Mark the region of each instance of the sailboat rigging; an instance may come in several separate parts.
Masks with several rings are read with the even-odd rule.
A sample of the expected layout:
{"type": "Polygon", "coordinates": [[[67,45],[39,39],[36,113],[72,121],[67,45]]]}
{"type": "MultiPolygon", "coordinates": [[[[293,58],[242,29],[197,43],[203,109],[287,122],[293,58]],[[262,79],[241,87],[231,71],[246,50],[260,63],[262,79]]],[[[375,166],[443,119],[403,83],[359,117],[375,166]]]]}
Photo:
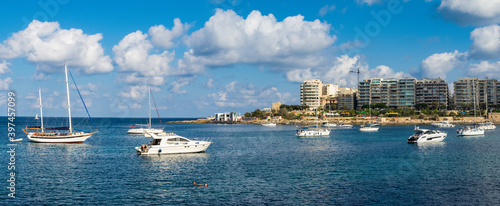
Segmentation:
{"type": "MultiPolygon", "coordinates": [[[[69,89],[68,70],[66,64],[64,64],[65,68],[66,85],[68,108],[68,119],[69,127],[44,128],[42,104],[41,91],[39,87],[39,99],[41,126],[39,127],[27,126],[23,130],[27,135],[30,141],[42,143],[83,143],[87,139],[91,137],[95,132],[82,130],[73,128],[72,122],[71,109],[70,94],[69,89]],[[41,132],[28,132],[28,129],[41,130],[41,132]],[[47,132],[47,130],[51,130],[51,132],[47,132]]],[[[84,106],[90,119],[92,120],[85,104],[81,95],[78,90],[78,87],[76,87],[81,99],[84,106]]],[[[76,85],[72,76],[71,76],[75,85],[76,85]]],[[[94,126],[95,129],[95,123],[94,126]]]]}
{"type": "MultiPolygon", "coordinates": [[[[149,121],[147,125],[141,124],[136,124],[131,126],[131,127],[135,127],[140,126],[140,128],[131,128],[126,132],[129,134],[141,134],[148,135],[148,133],[158,134],[162,132],[163,132],[163,128],[159,129],[155,128],[152,128],[151,123],[151,98],[152,92],[150,86],[148,86],[148,115],[149,121]],[[144,126],[147,126],[145,129],[144,126]]],[[[158,116],[161,125],[161,120],[157,109],[156,104],[153,96],[153,99],[158,116]]]]}

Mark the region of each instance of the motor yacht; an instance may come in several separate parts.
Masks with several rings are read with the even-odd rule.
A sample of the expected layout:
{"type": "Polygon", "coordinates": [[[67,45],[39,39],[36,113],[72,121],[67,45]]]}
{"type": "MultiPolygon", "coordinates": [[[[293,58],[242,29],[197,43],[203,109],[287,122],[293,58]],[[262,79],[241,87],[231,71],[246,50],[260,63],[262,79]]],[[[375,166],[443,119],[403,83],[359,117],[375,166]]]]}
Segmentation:
{"type": "Polygon", "coordinates": [[[417,127],[415,129],[415,133],[407,139],[408,143],[415,143],[434,142],[439,142],[444,140],[447,135],[447,133],[437,130],[421,129],[417,127]]]}
{"type": "Polygon", "coordinates": [[[484,130],[492,130],[496,129],[496,127],[492,122],[486,121],[485,123],[481,123],[479,124],[479,128],[483,129],[484,130]]]}
{"type": "Polygon", "coordinates": [[[455,125],[450,123],[450,121],[445,120],[437,123],[432,123],[431,126],[442,128],[450,128],[455,127],[455,125]]]}
{"type": "Polygon", "coordinates": [[[326,122],[323,122],[322,125],[324,127],[336,127],[337,125],[338,124],[326,122]]]}
{"type": "Polygon", "coordinates": [[[169,154],[192,153],[204,152],[211,144],[213,142],[207,141],[203,141],[193,140],[174,134],[176,133],[171,132],[169,133],[163,132],[158,134],[150,133],[146,133],[145,136],[153,139],[150,144],[145,144],[139,147],[135,147],[135,148],[139,155],[152,155],[169,154]]]}
{"type": "Polygon", "coordinates": [[[297,132],[296,136],[301,137],[312,137],[325,136],[329,136],[330,134],[330,130],[328,129],[322,129],[315,127],[317,128],[302,128],[297,130],[297,132]]]}

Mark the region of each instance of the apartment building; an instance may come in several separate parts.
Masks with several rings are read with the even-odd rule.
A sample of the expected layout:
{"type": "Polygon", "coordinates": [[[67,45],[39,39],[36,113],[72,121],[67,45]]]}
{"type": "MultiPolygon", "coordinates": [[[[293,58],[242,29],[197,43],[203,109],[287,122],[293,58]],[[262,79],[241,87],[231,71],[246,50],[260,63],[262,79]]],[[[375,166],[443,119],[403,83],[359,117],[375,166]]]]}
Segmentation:
{"type": "Polygon", "coordinates": [[[323,82],[317,79],[312,79],[314,80],[308,80],[304,81],[304,83],[300,85],[300,104],[309,106],[311,108],[316,108],[321,106],[321,97],[323,93],[323,82]]]}
{"type": "Polygon", "coordinates": [[[416,80],[415,91],[415,104],[432,104],[433,102],[437,102],[441,105],[443,105],[447,108],[450,103],[451,99],[451,93],[446,82],[440,78],[434,79],[429,79],[425,78],[420,80],[416,80]]]}
{"type": "Polygon", "coordinates": [[[458,79],[458,81],[454,82],[454,98],[455,104],[459,107],[463,104],[472,104],[475,98],[477,104],[483,103],[489,106],[500,104],[500,83],[495,79],[491,79],[487,78],[483,79],[466,77],[458,79]]]}

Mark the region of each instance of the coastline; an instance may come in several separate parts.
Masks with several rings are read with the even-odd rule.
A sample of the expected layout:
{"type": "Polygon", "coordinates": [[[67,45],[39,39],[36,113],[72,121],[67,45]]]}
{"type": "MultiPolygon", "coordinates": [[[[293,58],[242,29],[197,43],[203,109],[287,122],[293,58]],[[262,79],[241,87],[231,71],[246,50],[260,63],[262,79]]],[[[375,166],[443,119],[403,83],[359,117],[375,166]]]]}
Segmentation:
{"type": "MultiPolygon", "coordinates": [[[[439,117],[439,120],[412,119],[411,117],[381,117],[379,118],[373,118],[372,122],[376,121],[382,125],[431,125],[429,124],[440,122],[446,119],[450,120],[450,123],[460,125],[474,124],[474,117],[464,117],[460,118],[448,117],[439,117]]],[[[189,120],[171,121],[167,123],[182,123],[205,124],[261,124],[271,121],[269,120],[244,120],[236,122],[213,122],[206,119],[199,119],[195,120],[189,120]]],[[[369,118],[363,117],[362,118],[356,117],[338,117],[336,118],[326,118],[318,120],[320,124],[323,122],[329,122],[338,124],[341,123],[357,125],[364,125],[369,124],[369,118]]],[[[286,125],[316,125],[316,118],[308,118],[300,120],[286,120],[282,119],[277,121],[272,121],[277,124],[286,125]]],[[[476,122],[481,123],[489,120],[481,116],[480,118],[476,118],[476,122]]],[[[500,122],[495,117],[494,122],[500,122]]]]}

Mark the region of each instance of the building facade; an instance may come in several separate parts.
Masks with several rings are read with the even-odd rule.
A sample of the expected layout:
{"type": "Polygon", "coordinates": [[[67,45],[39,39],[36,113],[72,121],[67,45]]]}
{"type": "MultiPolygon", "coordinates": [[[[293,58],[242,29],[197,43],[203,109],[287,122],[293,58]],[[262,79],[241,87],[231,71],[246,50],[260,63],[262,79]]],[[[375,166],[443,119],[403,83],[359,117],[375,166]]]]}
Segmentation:
{"type": "Polygon", "coordinates": [[[313,109],[321,106],[321,97],[323,93],[322,88],[323,90],[323,82],[319,80],[315,79],[313,80],[308,80],[304,81],[304,83],[300,85],[300,104],[302,105],[306,105],[313,109]]]}
{"type": "Polygon", "coordinates": [[[414,106],[415,104],[424,103],[431,104],[434,100],[447,106],[450,100],[450,93],[446,82],[440,79],[432,80],[425,79],[419,80],[412,78],[387,79],[377,78],[373,78],[371,79],[366,79],[359,83],[358,109],[364,105],[372,104],[383,103],[390,107],[397,108],[409,108],[414,106]]]}
{"type": "Polygon", "coordinates": [[[477,105],[484,104],[489,107],[500,104],[500,83],[495,79],[491,79],[487,78],[483,79],[466,77],[457,80],[459,81],[454,82],[454,102],[459,109],[462,105],[471,104],[475,101],[477,105]]]}
{"type": "Polygon", "coordinates": [[[434,79],[428,79],[424,78],[424,79],[416,81],[415,94],[415,104],[432,104],[434,101],[447,108],[451,101],[451,93],[446,82],[440,78],[434,79]]]}

